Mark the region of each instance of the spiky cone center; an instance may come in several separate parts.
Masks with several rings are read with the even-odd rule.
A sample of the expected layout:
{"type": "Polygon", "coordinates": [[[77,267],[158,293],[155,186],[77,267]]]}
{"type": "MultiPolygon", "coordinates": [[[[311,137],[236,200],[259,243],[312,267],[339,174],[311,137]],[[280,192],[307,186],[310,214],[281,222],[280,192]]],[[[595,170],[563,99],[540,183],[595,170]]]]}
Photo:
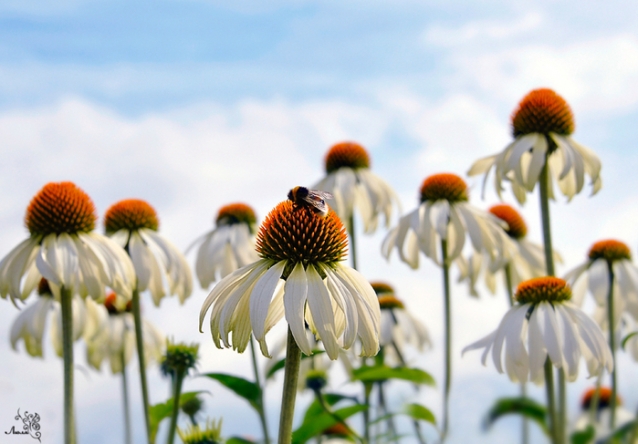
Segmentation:
{"type": "Polygon", "coordinates": [[[382,295],[378,297],[378,301],[381,309],[404,309],[404,305],[402,301],[395,296],[386,294],[387,295],[382,295]]]}
{"type": "Polygon", "coordinates": [[[89,196],[72,182],[63,182],[55,183],[51,182],[45,185],[32,199],[27,209],[25,217],[25,225],[32,236],[45,236],[51,234],[73,234],[90,232],[94,229],[97,218],[95,206],[89,196]]]}
{"type": "Polygon", "coordinates": [[[469,199],[468,191],[466,182],[460,176],[450,173],[441,173],[430,176],[424,180],[420,189],[420,203],[428,201],[446,200],[451,203],[465,201],[469,199]]]}
{"type": "Polygon", "coordinates": [[[394,288],[390,285],[384,282],[372,282],[370,283],[377,296],[380,296],[384,294],[394,294],[395,292],[394,288]]]}
{"type": "Polygon", "coordinates": [[[519,212],[509,205],[504,204],[493,205],[489,210],[489,212],[500,219],[504,221],[508,224],[507,233],[511,238],[517,239],[521,239],[525,237],[527,233],[527,227],[525,222],[519,212]]]}
{"type": "Polygon", "coordinates": [[[47,279],[43,278],[41,278],[38,284],[37,291],[37,292],[39,296],[50,297],[52,296],[52,292],[47,279]]]}
{"type": "Polygon", "coordinates": [[[544,301],[549,302],[559,302],[571,299],[572,295],[571,289],[565,280],[555,277],[548,276],[544,277],[540,277],[527,280],[520,283],[516,291],[515,298],[520,304],[532,303],[533,304],[539,303],[544,301]]]}
{"type": "Polygon", "coordinates": [[[592,261],[599,259],[603,259],[609,262],[612,262],[622,260],[631,260],[631,255],[629,247],[624,243],[617,240],[610,239],[599,241],[593,244],[588,254],[589,259],[592,261]]]}
{"type": "MultiPolygon", "coordinates": [[[[606,408],[610,406],[612,393],[612,389],[608,387],[600,387],[598,397],[598,409],[606,408]]],[[[582,410],[586,411],[590,409],[596,390],[596,388],[589,388],[585,393],[581,401],[581,406],[582,410]]],[[[616,405],[618,406],[622,405],[622,399],[617,394],[616,399],[616,405]]]]}
{"type": "Polygon", "coordinates": [[[332,146],[328,151],[325,157],[325,169],[328,174],[341,168],[345,167],[353,169],[370,168],[370,160],[369,155],[365,148],[359,144],[354,142],[342,142],[332,146]]]}
{"type": "Polygon", "coordinates": [[[206,423],[203,428],[198,425],[190,425],[184,430],[178,428],[178,434],[184,444],[220,444],[224,441],[221,438],[221,419],[216,422],[213,420],[206,423]]]}
{"type": "Polygon", "coordinates": [[[350,433],[346,426],[340,423],[337,423],[325,429],[321,434],[328,437],[339,438],[348,438],[350,435],[350,433]]]}
{"type": "Polygon", "coordinates": [[[145,228],[157,231],[159,227],[159,220],[156,212],[154,208],[144,200],[136,199],[125,199],[111,206],[107,211],[104,217],[104,223],[107,234],[112,234],[122,229],[133,231],[145,228]]]}
{"type": "Polygon", "coordinates": [[[512,116],[512,127],[514,137],[532,133],[548,134],[550,132],[566,136],[572,134],[575,128],[574,117],[568,103],[551,89],[543,88],[530,91],[521,101],[512,116]]]}
{"type": "Polygon", "coordinates": [[[163,359],[161,365],[162,371],[166,374],[185,374],[196,366],[199,357],[198,352],[199,344],[174,344],[169,342],[163,359]]]}
{"type": "Polygon", "coordinates": [[[216,223],[218,226],[223,225],[231,225],[243,223],[251,227],[255,225],[257,221],[254,210],[249,206],[243,203],[233,203],[220,208],[216,219],[216,223]]]}
{"type": "Polygon", "coordinates": [[[287,260],[294,264],[299,263],[304,265],[321,263],[332,265],[345,258],[348,243],[346,229],[341,221],[334,211],[330,210],[326,216],[322,216],[309,207],[304,205],[294,206],[292,201],[287,200],[278,204],[266,217],[257,234],[256,251],[263,258],[269,259],[277,262],[287,260]]]}
{"type": "Polygon", "coordinates": [[[118,315],[124,313],[132,313],[132,301],[128,301],[122,308],[117,302],[117,297],[114,292],[110,292],[105,298],[104,303],[105,308],[106,308],[109,315],[118,315]]]}

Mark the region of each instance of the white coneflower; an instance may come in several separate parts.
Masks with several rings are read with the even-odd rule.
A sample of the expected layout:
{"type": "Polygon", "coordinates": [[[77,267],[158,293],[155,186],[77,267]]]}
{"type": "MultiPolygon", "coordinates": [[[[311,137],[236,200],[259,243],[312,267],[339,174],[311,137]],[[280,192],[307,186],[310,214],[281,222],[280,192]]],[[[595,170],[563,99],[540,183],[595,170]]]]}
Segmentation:
{"type": "Polygon", "coordinates": [[[196,274],[202,288],[206,289],[219,278],[223,278],[235,270],[258,260],[254,240],[257,219],[254,210],[249,206],[242,203],[233,203],[220,208],[216,220],[216,227],[195,241],[193,245],[200,244],[197,251],[196,266],[196,274]]]}
{"type": "Polygon", "coordinates": [[[383,180],[370,171],[370,158],[366,149],[356,142],[342,142],[332,146],[327,153],[325,159],[325,168],[327,176],[317,183],[313,188],[331,193],[334,197],[335,211],[343,221],[349,221],[356,208],[362,219],[365,233],[372,233],[377,229],[379,215],[383,213],[385,220],[385,225],[389,226],[394,205],[400,212],[400,203],[398,197],[392,188],[383,180]]]}
{"type": "Polygon", "coordinates": [[[581,355],[585,358],[590,376],[599,374],[606,368],[610,373],[613,368],[611,352],[598,325],[571,302],[571,289],[563,279],[552,277],[541,277],[522,282],[518,287],[515,297],[517,303],[505,314],[498,328],[492,333],[464,349],[463,353],[470,350],[483,349],[482,362],[484,366],[490,351],[495,368],[501,373],[505,370],[512,381],[519,382],[531,381],[537,384],[544,382],[544,365],[547,357],[555,367],[564,369],[568,381],[574,381],[578,374],[578,366],[581,355]]]}
{"type": "Polygon", "coordinates": [[[152,295],[155,305],[159,306],[160,301],[166,294],[164,280],[168,287],[168,294],[177,296],[182,304],[192,291],[192,277],[190,269],[184,256],[173,244],[158,233],[159,221],[154,208],[144,201],[137,199],[125,199],[111,206],[107,211],[104,218],[104,222],[106,233],[121,246],[127,250],[132,260],[137,278],[138,291],[142,292],[148,289],[152,295]]]}
{"type": "Polygon", "coordinates": [[[43,276],[47,280],[54,296],[59,297],[59,290],[62,286],[72,294],[99,299],[105,297],[105,286],[112,288],[125,298],[129,299],[135,284],[135,274],[132,264],[125,252],[112,240],[93,232],[97,218],[94,205],[89,196],[71,182],[46,184],[31,201],[24,220],[31,236],[19,244],[0,263],[0,297],[10,296],[12,300],[25,298],[33,292],[43,276]]]}
{"type": "Polygon", "coordinates": [[[575,128],[574,118],[571,110],[566,101],[552,90],[544,88],[534,90],[524,97],[512,117],[512,127],[515,140],[500,153],[480,159],[474,163],[468,172],[470,176],[484,174],[484,187],[492,167],[494,170],[494,179],[496,191],[500,197],[504,180],[511,182],[512,191],[520,204],[526,201],[526,192],[531,192],[540,178],[542,170],[547,161],[550,170],[547,176],[550,198],[553,188],[552,183],[556,181],[562,193],[569,199],[583,190],[585,174],[590,175],[594,194],[598,192],[602,186],[600,175],[601,165],[600,160],[592,151],[573,140],[571,136],[575,128]]]}
{"type": "MultiPolygon", "coordinates": [[[[592,424],[594,428],[594,438],[593,442],[607,442],[614,430],[609,428],[611,412],[611,407],[612,390],[608,387],[599,387],[598,389],[594,387],[587,390],[584,394],[581,401],[581,412],[575,421],[573,427],[573,431],[584,431],[592,424]],[[597,406],[591,404],[595,401],[597,389],[597,406]]],[[[616,396],[617,405],[616,412],[617,422],[620,426],[624,425],[634,420],[635,416],[632,412],[622,407],[623,402],[620,396],[616,396]]]]}
{"type": "Polygon", "coordinates": [[[336,360],[341,348],[349,349],[357,337],[361,339],[363,355],[377,354],[380,312],[376,296],[369,284],[357,271],[342,264],[347,248],[347,234],[339,217],[331,210],[324,217],[313,206],[288,200],[277,205],[264,220],[257,237],[257,251],[261,259],[228,275],[217,284],[206,299],[200,312],[200,330],[207,311],[212,307],[211,322],[211,333],[217,347],[232,347],[242,353],[248,344],[251,332],[259,342],[263,355],[269,356],[265,335],[284,315],[297,345],[307,356],[313,352],[306,333],[306,323],[322,342],[329,357],[336,360]],[[232,341],[228,338],[232,331],[232,341]]]}
{"type": "Polygon", "coordinates": [[[469,235],[474,251],[487,253],[493,260],[500,260],[510,254],[514,247],[511,240],[504,231],[505,224],[493,215],[478,209],[469,204],[468,188],[464,180],[455,174],[444,173],[433,175],[425,179],[420,190],[420,204],[415,210],[400,218],[398,226],[392,229],[383,241],[382,252],[387,259],[395,246],[398,251],[400,258],[412,268],[419,268],[419,250],[438,264],[441,264],[439,246],[442,240],[447,241],[447,258],[450,262],[455,260],[461,253],[465,243],[466,233],[469,235]]]}

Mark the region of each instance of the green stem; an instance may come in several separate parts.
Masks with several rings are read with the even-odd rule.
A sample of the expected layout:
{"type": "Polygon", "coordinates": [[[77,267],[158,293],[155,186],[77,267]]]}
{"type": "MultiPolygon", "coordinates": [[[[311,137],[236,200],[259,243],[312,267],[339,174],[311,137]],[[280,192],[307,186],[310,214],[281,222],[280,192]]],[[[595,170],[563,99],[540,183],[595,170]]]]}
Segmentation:
{"type": "Polygon", "coordinates": [[[284,384],[282,396],[282,404],[280,416],[279,433],[278,444],[290,444],[292,440],[292,427],[294,412],[301,357],[301,352],[289,327],[287,339],[287,351],[285,360],[284,375],[284,384]]]}
{"type": "Polygon", "coordinates": [[[379,404],[382,410],[383,415],[386,416],[387,426],[388,430],[388,434],[392,437],[392,441],[398,444],[398,439],[397,432],[394,420],[387,407],[383,385],[383,382],[377,382],[378,392],[379,404]]]}
{"type": "Polygon", "coordinates": [[[63,356],[64,372],[64,435],[66,444],[75,444],[76,440],[74,429],[74,385],[73,362],[73,335],[72,292],[63,286],[61,289],[61,297],[62,333],[63,356]]]}
{"type": "Polygon", "coordinates": [[[451,306],[450,285],[449,268],[447,246],[447,240],[441,239],[442,261],[443,276],[444,286],[444,309],[445,331],[445,375],[444,386],[443,409],[443,417],[441,435],[441,442],[444,442],[448,432],[449,426],[449,396],[451,385],[451,306]]]}
{"type": "Polygon", "coordinates": [[[566,386],[565,373],[564,368],[560,368],[562,369],[557,369],[558,377],[558,388],[559,406],[558,410],[557,431],[558,442],[561,444],[566,444],[567,422],[566,413],[567,409],[566,402],[566,386]]]}
{"type": "Polygon", "coordinates": [[[254,374],[256,383],[259,388],[259,407],[258,412],[262,428],[264,439],[264,444],[270,444],[270,440],[267,423],[264,410],[264,406],[263,387],[261,383],[260,378],[257,361],[253,337],[251,334],[250,341],[251,355],[254,374]]]}
{"type": "Polygon", "coordinates": [[[602,377],[603,373],[601,373],[597,378],[596,384],[595,388],[594,393],[591,399],[589,409],[589,425],[595,428],[595,425],[598,420],[598,409],[600,397],[600,390],[602,377]]]}
{"type": "Polygon", "coordinates": [[[610,416],[610,430],[614,431],[616,423],[617,389],[617,371],[615,355],[615,345],[614,300],[613,290],[615,277],[612,262],[608,261],[609,282],[608,301],[607,311],[608,315],[609,333],[609,345],[611,350],[613,366],[613,370],[611,373],[611,383],[610,416]]]}
{"type": "Polygon", "coordinates": [[[149,401],[147,380],[146,371],[143,334],[140,303],[140,298],[139,291],[136,285],[132,295],[132,309],[134,318],[136,342],[136,346],[137,350],[142,394],[142,398],[144,410],[144,417],[147,435],[147,440],[149,444],[152,443],[149,413],[149,401]]]}
{"type": "Polygon", "coordinates": [[[179,371],[181,372],[176,372],[174,381],[173,390],[173,407],[170,424],[169,432],[167,440],[167,444],[173,444],[176,433],[177,428],[177,424],[178,414],[180,409],[180,405],[179,401],[181,394],[182,384],[185,374],[186,373],[179,371]]]}
{"type": "Polygon", "coordinates": [[[124,348],[123,346],[121,353],[122,382],[123,407],[124,413],[125,439],[125,444],[130,444],[132,441],[131,429],[128,387],[126,372],[126,362],[124,348]]]}
{"type": "Polygon", "coordinates": [[[334,413],[324,398],[323,394],[319,388],[315,388],[314,390],[316,400],[318,401],[324,412],[331,416],[335,421],[345,427],[349,434],[359,442],[363,443],[367,443],[367,441],[364,441],[341,417],[334,413]]]}
{"type": "Polygon", "coordinates": [[[364,426],[364,438],[366,442],[370,443],[370,412],[371,408],[370,397],[372,386],[369,382],[363,382],[364,390],[364,402],[367,407],[363,412],[364,426]]]}
{"type": "Polygon", "coordinates": [[[548,415],[550,436],[553,444],[558,444],[557,433],[556,414],[553,379],[553,371],[551,362],[548,356],[545,362],[544,367],[546,392],[548,409],[548,415]]]}
{"type": "Polygon", "coordinates": [[[356,242],[355,228],[354,215],[354,211],[350,216],[348,222],[347,228],[349,232],[350,236],[351,245],[350,246],[350,253],[352,260],[352,268],[358,269],[357,265],[356,242]]]}

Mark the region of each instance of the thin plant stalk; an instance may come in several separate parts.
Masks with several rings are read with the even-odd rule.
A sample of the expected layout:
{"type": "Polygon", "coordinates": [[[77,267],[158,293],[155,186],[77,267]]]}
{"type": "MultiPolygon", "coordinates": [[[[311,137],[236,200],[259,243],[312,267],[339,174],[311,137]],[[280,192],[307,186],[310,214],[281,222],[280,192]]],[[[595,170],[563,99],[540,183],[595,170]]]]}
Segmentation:
{"type": "Polygon", "coordinates": [[[180,408],[180,399],[183,380],[185,376],[184,372],[177,371],[175,374],[173,388],[173,407],[170,424],[168,437],[167,440],[167,444],[173,444],[175,437],[177,428],[177,424],[178,416],[180,408]]]}
{"type": "Polygon", "coordinates": [[[377,385],[378,391],[379,405],[382,410],[383,415],[386,416],[387,427],[388,433],[392,437],[392,441],[397,444],[398,444],[398,437],[396,428],[393,417],[388,410],[385,398],[385,393],[383,385],[383,382],[378,382],[377,385]]]}
{"type": "Polygon", "coordinates": [[[590,426],[595,427],[595,423],[597,422],[597,416],[600,397],[600,391],[602,376],[602,372],[597,378],[594,392],[590,402],[589,411],[589,420],[588,422],[590,426]]]}
{"type": "Polygon", "coordinates": [[[617,373],[615,347],[616,349],[615,338],[614,305],[614,295],[613,290],[615,278],[612,261],[608,261],[609,285],[607,309],[609,329],[609,344],[611,351],[613,365],[613,369],[611,373],[611,387],[610,412],[610,430],[614,431],[616,423],[617,391],[617,373]]]}
{"type": "MultiPolygon", "coordinates": [[[[514,294],[512,277],[511,268],[511,263],[507,263],[504,268],[505,284],[507,294],[510,307],[514,306],[514,294]]],[[[521,434],[521,440],[522,444],[529,444],[529,423],[526,417],[522,417],[521,434]]],[[[526,398],[527,396],[526,383],[522,382],[520,385],[520,391],[521,397],[526,398]]]]}
{"type": "Polygon", "coordinates": [[[145,360],[143,333],[141,314],[140,299],[139,291],[137,285],[136,286],[133,291],[132,298],[132,308],[134,319],[136,343],[136,347],[137,351],[143,404],[145,425],[146,429],[147,443],[152,444],[149,411],[149,399],[145,360]]]}
{"type": "Polygon", "coordinates": [[[349,232],[350,236],[350,247],[349,252],[351,256],[352,260],[352,268],[358,269],[357,265],[356,242],[355,228],[354,215],[354,210],[348,220],[347,228],[349,232]]]}
{"type": "Polygon", "coordinates": [[[287,348],[284,371],[284,384],[282,396],[282,404],[280,416],[278,444],[290,444],[292,440],[292,427],[294,412],[301,357],[301,352],[289,327],[287,338],[287,348]]]}
{"type": "Polygon", "coordinates": [[[75,444],[76,440],[74,425],[74,385],[73,362],[73,330],[72,299],[72,292],[63,286],[61,289],[61,296],[62,332],[63,357],[64,373],[64,440],[65,444],[75,444]]]}
{"type": "Polygon", "coordinates": [[[126,363],[124,347],[123,346],[121,353],[121,364],[122,386],[123,408],[124,420],[125,444],[131,444],[132,440],[131,430],[130,413],[127,378],[126,371],[126,363]]]}
{"type": "Polygon", "coordinates": [[[444,309],[445,331],[445,375],[443,401],[443,417],[441,435],[441,442],[444,442],[448,432],[449,426],[449,396],[451,385],[451,368],[452,364],[451,359],[451,297],[450,288],[449,265],[447,247],[447,240],[442,239],[441,242],[444,291],[444,309]]]}
{"type": "Polygon", "coordinates": [[[270,439],[265,412],[264,405],[263,386],[262,386],[258,368],[256,352],[255,351],[254,340],[251,334],[250,341],[251,355],[256,384],[259,388],[259,407],[258,412],[262,429],[265,444],[270,444],[270,439]]]}
{"type": "Polygon", "coordinates": [[[314,388],[313,390],[316,399],[324,411],[326,413],[332,417],[335,421],[345,427],[351,436],[361,443],[368,443],[365,441],[346,423],[344,419],[335,414],[327,403],[323,394],[319,388],[314,388]]]}
{"type": "Polygon", "coordinates": [[[553,374],[552,364],[548,356],[545,362],[544,366],[546,394],[547,398],[548,413],[550,437],[553,444],[557,444],[558,440],[557,437],[556,414],[556,410],[554,393],[553,374]]]}
{"type": "Polygon", "coordinates": [[[371,405],[370,401],[370,397],[372,386],[369,382],[363,382],[364,390],[364,403],[367,408],[363,411],[364,429],[364,438],[366,442],[371,443],[370,436],[370,409],[371,405]]]}

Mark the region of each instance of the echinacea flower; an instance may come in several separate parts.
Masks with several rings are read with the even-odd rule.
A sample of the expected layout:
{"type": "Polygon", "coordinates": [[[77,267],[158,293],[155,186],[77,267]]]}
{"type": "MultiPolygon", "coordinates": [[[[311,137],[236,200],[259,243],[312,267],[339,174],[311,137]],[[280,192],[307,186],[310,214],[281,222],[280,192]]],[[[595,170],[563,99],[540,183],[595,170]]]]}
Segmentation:
{"type": "Polygon", "coordinates": [[[107,211],[104,218],[105,231],[114,241],[127,250],[132,260],[137,278],[137,289],[141,292],[149,289],[156,307],[167,293],[164,284],[166,280],[169,295],[177,295],[182,304],[192,291],[192,275],[184,255],[170,242],[158,233],[159,221],[154,208],[144,201],[137,199],[125,199],[111,206],[107,211]]]}
{"type": "MultiPolygon", "coordinates": [[[[544,251],[543,246],[532,242],[527,239],[527,225],[519,212],[509,205],[505,204],[498,204],[491,207],[488,211],[508,225],[505,231],[512,240],[515,248],[508,257],[503,257],[499,260],[492,260],[484,254],[472,254],[467,260],[461,255],[457,260],[457,265],[460,271],[459,282],[468,280],[471,295],[479,296],[475,286],[482,274],[484,274],[485,285],[493,295],[496,291],[496,276],[499,272],[508,273],[511,287],[515,288],[521,282],[536,277],[544,276],[546,273],[544,251]]],[[[560,254],[554,253],[554,261],[561,262],[560,254]]]]}
{"type": "Polygon", "coordinates": [[[415,210],[400,218],[398,226],[390,230],[382,244],[382,253],[388,259],[393,248],[397,248],[400,259],[414,269],[419,267],[419,250],[438,264],[441,264],[439,246],[442,240],[447,241],[447,257],[450,262],[455,260],[460,255],[465,244],[466,232],[468,233],[475,252],[485,252],[492,259],[499,260],[513,248],[512,242],[503,229],[505,225],[502,221],[493,215],[469,205],[469,195],[467,186],[464,180],[455,174],[444,173],[433,175],[425,179],[420,190],[420,204],[415,210]]]}
{"type": "MultiPolygon", "coordinates": [[[[107,313],[105,325],[98,334],[87,340],[87,360],[92,367],[99,370],[104,360],[109,360],[112,374],[121,373],[130,360],[135,346],[134,320],[130,302],[122,309],[116,303],[117,296],[112,292],[107,296],[101,309],[103,312],[107,313]]],[[[165,336],[147,319],[142,318],[145,358],[145,362],[153,361],[158,362],[162,355],[165,344],[165,336]]]]}
{"type": "Polygon", "coordinates": [[[377,353],[380,315],[376,296],[367,281],[355,270],[343,265],[347,247],[347,236],[343,223],[332,209],[324,216],[311,206],[286,200],[277,205],[268,215],[261,226],[257,236],[257,252],[262,259],[237,270],[220,281],[207,297],[200,311],[200,330],[207,311],[213,306],[210,321],[212,338],[218,348],[231,347],[242,353],[248,344],[252,332],[259,343],[263,355],[269,356],[265,335],[284,315],[297,345],[306,356],[312,354],[312,346],[306,334],[306,322],[317,338],[321,340],[329,357],[336,360],[341,348],[350,349],[358,335],[362,344],[362,354],[370,356],[377,353]],[[232,342],[228,337],[232,331],[232,342]]]}
{"type": "Polygon", "coordinates": [[[380,346],[386,347],[386,355],[395,353],[402,356],[398,359],[402,359],[403,349],[406,344],[411,346],[421,351],[432,346],[429,334],[425,326],[405,308],[404,302],[396,296],[394,290],[390,285],[380,282],[372,282],[371,285],[377,295],[381,311],[380,346]]]}
{"type": "Polygon", "coordinates": [[[506,313],[497,329],[493,333],[464,348],[463,352],[483,348],[482,362],[484,366],[491,350],[493,362],[499,373],[503,373],[503,359],[505,363],[505,370],[512,381],[519,382],[531,381],[537,384],[544,382],[544,364],[548,356],[554,367],[564,369],[567,380],[574,381],[578,374],[578,366],[581,355],[585,358],[590,376],[599,374],[605,367],[610,373],[613,367],[611,352],[598,325],[571,302],[571,288],[564,280],[554,277],[540,277],[522,282],[517,289],[515,297],[517,303],[506,313]]]}
{"type": "Polygon", "coordinates": [[[370,156],[364,147],[354,142],[342,142],[331,146],[325,157],[325,168],[327,176],[313,186],[313,188],[331,193],[334,197],[334,210],[343,221],[349,221],[356,208],[362,219],[365,233],[372,233],[377,229],[379,215],[383,213],[385,220],[385,225],[389,226],[394,205],[400,212],[400,205],[398,197],[392,188],[382,179],[370,171],[370,156]]]}
{"type": "MultiPolygon", "coordinates": [[[[594,426],[594,442],[600,442],[607,438],[614,431],[609,428],[611,412],[611,402],[612,392],[611,388],[602,386],[598,388],[598,398],[597,405],[592,418],[592,408],[597,388],[589,388],[584,394],[581,400],[581,413],[575,421],[573,427],[574,431],[585,431],[590,424],[594,426]]],[[[621,396],[616,396],[616,423],[621,426],[636,419],[633,413],[622,407],[623,402],[621,396]]]]}
{"type": "Polygon", "coordinates": [[[542,88],[534,90],[524,97],[512,117],[512,130],[515,140],[500,153],[480,159],[474,163],[468,172],[469,176],[484,174],[484,187],[492,167],[494,170],[494,180],[496,190],[500,198],[503,188],[502,181],[510,181],[514,195],[521,204],[526,201],[526,192],[531,192],[540,178],[541,172],[546,163],[549,165],[548,182],[549,197],[553,197],[553,181],[557,182],[562,193],[569,199],[583,190],[585,174],[591,178],[593,194],[597,193],[603,185],[600,177],[601,163],[597,156],[589,149],[581,145],[571,138],[575,126],[573,114],[567,102],[551,89],[542,88]]]}
{"type": "Polygon", "coordinates": [[[258,260],[254,240],[257,219],[254,210],[248,205],[241,203],[233,203],[220,208],[216,220],[216,227],[195,241],[193,245],[200,243],[197,254],[195,271],[201,286],[205,289],[218,279],[224,277],[237,269],[247,265],[258,260]]]}
{"type": "Polygon", "coordinates": [[[198,425],[190,425],[184,430],[178,428],[177,433],[184,444],[221,444],[225,441],[221,437],[221,432],[222,420],[220,419],[217,421],[211,420],[206,422],[204,426],[202,427],[198,425]]]}
{"type": "MultiPolygon", "coordinates": [[[[36,301],[22,310],[11,326],[10,339],[13,350],[17,350],[17,344],[22,339],[28,354],[34,357],[43,357],[43,338],[48,318],[51,317],[50,336],[56,354],[61,357],[63,352],[62,339],[61,314],[60,303],[56,301],[46,280],[41,278],[38,288],[38,297],[36,301]]],[[[97,304],[90,299],[86,299],[86,303],[77,295],[72,301],[73,323],[73,340],[76,341],[83,336],[90,337],[102,328],[104,319],[99,312],[97,304]]]]}
{"type": "Polygon", "coordinates": [[[25,224],[31,235],[11,251],[0,263],[0,294],[4,299],[8,294],[12,300],[26,298],[36,287],[43,276],[47,280],[53,295],[59,298],[59,291],[62,286],[72,294],[99,299],[104,297],[106,285],[126,299],[130,299],[135,282],[135,273],[132,263],[122,248],[108,238],[93,232],[97,218],[94,204],[86,193],[70,181],[46,184],[30,202],[25,218],[25,224]]]}

